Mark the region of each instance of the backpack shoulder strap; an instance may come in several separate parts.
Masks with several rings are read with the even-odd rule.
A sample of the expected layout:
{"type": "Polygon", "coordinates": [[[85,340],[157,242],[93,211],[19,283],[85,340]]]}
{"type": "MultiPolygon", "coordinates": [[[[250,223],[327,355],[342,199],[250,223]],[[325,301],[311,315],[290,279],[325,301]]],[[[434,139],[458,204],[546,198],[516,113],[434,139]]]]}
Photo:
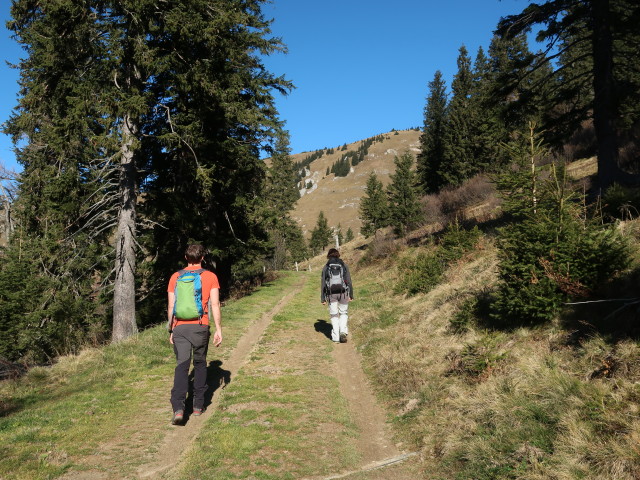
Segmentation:
{"type": "Polygon", "coordinates": [[[186,269],[182,269],[178,271],[178,277],[188,273],[192,274],[196,274],[200,275],[207,270],[202,268],[201,269],[191,270],[186,269]]]}

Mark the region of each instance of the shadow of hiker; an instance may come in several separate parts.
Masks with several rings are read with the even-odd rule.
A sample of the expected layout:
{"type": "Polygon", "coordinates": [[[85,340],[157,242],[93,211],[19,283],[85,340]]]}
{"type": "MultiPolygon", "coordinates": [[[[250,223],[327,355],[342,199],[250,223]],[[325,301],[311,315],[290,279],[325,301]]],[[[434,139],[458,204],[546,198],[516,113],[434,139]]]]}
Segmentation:
{"type": "MultiPolygon", "coordinates": [[[[231,380],[231,372],[221,368],[222,362],[219,360],[209,361],[207,369],[207,383],[208,387],[205,394],[204,405],[205,410],[212,402],[212,399],[215,391],[226,386],[231,380]]],[[[193,386],[194,372],[192,369],[189,375],[189,388],[187,398],[185,402],[185,423],[193,412],[193,386]]]]}
{"type": "Polygon", "coordinates": [[[315,323],[314,325],[315,331],[324,334],[327,338],[331,340],[331,337],[332,325],[328,322],[326,320],[318,319],[315,323]]]}
{"type": "Polygon", "coordinates": [[[209,362],[207,370],[207,380],[208,388],[205,394],[205,408],[210,405],[215,391],[223,388],[231,382],[231,372],[221,368],[222,362],[223,361],[217,360],[209,362]]]}

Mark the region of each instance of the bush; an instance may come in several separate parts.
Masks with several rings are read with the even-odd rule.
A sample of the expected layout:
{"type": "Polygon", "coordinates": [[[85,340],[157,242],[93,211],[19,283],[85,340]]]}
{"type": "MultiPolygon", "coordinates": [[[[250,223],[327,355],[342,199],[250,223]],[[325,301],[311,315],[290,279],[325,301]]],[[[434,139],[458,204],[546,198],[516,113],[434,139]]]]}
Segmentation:
{"type": "Polygon", "coordinates": [[[438,194],[431,194],[421,198],[421,203],[425,224],[438,224],[442,225],[446,224],[447,219],[442,212],[442,202],[438,194]]]}
{"type": "Polygon", "coordinates": [[[602,200],[602,209],[605,216],[612,219],[618,219],[627,220],[640,217],[640,191],[636,188],[626,188],[616,184],[609,188],[606,192],[602,200]]]}
{"type": "Polygon", "coordinates": [[[441,240],[441,255],[450,262],[460,259],[465,253],[473,249],[479,241],[481,234],[477,226],[470,230],[466,230],[460,226],[457,222],[448,226],[441,240]]]}
{"type": "Polygon", "coordinates": [[[589,297],[617,272],[627,267],[629,260],[628,245],[615,229],[585,222],[566,211],[563,216],[540,207],[536,214],[532,214],[522,221],[508,225],[501,230],[498,245],[500,252],[500,283],[492,309],[492,316],[502,321],[522,323],[538,323],[551,320],[559,311],[563,303],[569,299],[589,297]]]}
{"type": "Polygon", "coordinates": [[[396,285],[395,293],[405,293],[411,296],[420,293],[427,293],[441,282],[443,276],[446,269],[446,265],[443,259],[438,255],[438,251],[433,253],[421,253],[414,259],[404,259],[399,266],[402,273],[402,280],[396,285]]]}
{"type": "Polygon", "coordinates": [[[441,282],[444,274],[449,264],[459,259],[467,252],[473,249],[477,243],[481,234],[477,227],[467,231],[462,228],[456,223],[449,226],[440,241],[440,245],[433,252],[421,253],[413,259],[405,259],[400,263],[401,279],[395,289],[396,293],[405,293],[409,295],[414,295],[420,293],[427,293],[441,282]]]}
{"type": "Polygon", "coordinates": [[[449,328],[452,333],[459,334],[468,331],[477,316],[478,304],[478,299],[474,297],[463,302],[459,309],[450,320],[449,328]]]}
{"type": "Polygon", "coordinates": [[[374,236],[368,246],[365,254],[362,258],[359,263],[363,265],[371,264],[380,259],[393,257],[396,254],[400,247],[392,238],[381,235],[374,235],[374,236]]]}
{"type": "Polygon", "coordinates": [[[493,185],[485,175],[478,175],[457,188],[448,187],[438,193],[425,196],[421,200],[425,223],[445,225],[466,219],[485,220],[495,210],[498,203],[493,185]]]}
{"type": "Polygon", "coordinates": [[[479,339],[475,344],[466,344],[460,352],[453,352],[449,354],[447,358],[451,363],[448,373],[450,375],[459,375],[474,380],[484,379],[506,359],[507,353],[499,350],[500,336],[487,335],[479,339]]]}
{"type": "Polygon", "coordinates": [[[515,163],[497,178],[497,184],[504,200],[503,209],[514,222],[502,228],[498,242],[500,282],[492,309],[492,317],[499,322],[507,324],[538,323],[549,321],[558,313],[563,303],[568,299],[590,296],[617,272],[625,268],[629,261],[628,245],[615,229],[597,222],[588,222],[584,195],[577,192],[570,182],[564,164],[548,160],[547,152],[532,129],[529,138],[529,146],[516,144],[511,150],[515,163]]]}

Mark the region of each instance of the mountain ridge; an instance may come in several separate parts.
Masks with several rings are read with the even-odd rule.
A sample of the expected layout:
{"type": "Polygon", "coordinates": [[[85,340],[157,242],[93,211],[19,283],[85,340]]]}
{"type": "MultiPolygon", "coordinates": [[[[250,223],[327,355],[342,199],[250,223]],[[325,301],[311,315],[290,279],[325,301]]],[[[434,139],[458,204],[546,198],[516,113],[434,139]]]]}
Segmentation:
{"type": "Polygon", "coordinates": [[[419,138],[422,132],[418,129],[408,129],[406,130],[395,130],[348,144],[345,151],[343,146],[321,149],[314,152],[307,152],[290,155],[295,165],[299,165],[306,159],[317,152],[324,152],[319,158],[313,160],[306,168],[299,184],[301,196],[292,212],[292,217],[300,226],[305,237],[309,239],[311,231],[315,226],[320,211],[324,212],[330,228],[340,227],[343,234],[350,228],[357,237],[362,224],[359,217],[359,206],[370,174],[374,173],[385,186],[391,182],[390,176],[395,172],[394,158],[408,152],[415,157],[419,151],[419,138]],[[347,152],[354,152],[368,139],[377,139],[367,148],[367,153],[357,165],[351,167],[347,176],[341,177],[327,171],[347,152]]]}

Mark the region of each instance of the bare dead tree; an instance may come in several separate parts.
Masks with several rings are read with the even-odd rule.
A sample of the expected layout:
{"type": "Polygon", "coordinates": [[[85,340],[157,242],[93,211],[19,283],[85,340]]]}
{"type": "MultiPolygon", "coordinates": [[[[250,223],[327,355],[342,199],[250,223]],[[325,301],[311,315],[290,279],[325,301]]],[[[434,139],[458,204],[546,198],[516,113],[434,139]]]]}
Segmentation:
{"type": "Polygon", "coordinates": [[[12,206],[17,194],[19,175],[18,173],[0,164],[0,212],[1,216],[0,221],[0,244],[7,244],[9,241],[15,228],[15,223],[12,214],[12,206]]]}

